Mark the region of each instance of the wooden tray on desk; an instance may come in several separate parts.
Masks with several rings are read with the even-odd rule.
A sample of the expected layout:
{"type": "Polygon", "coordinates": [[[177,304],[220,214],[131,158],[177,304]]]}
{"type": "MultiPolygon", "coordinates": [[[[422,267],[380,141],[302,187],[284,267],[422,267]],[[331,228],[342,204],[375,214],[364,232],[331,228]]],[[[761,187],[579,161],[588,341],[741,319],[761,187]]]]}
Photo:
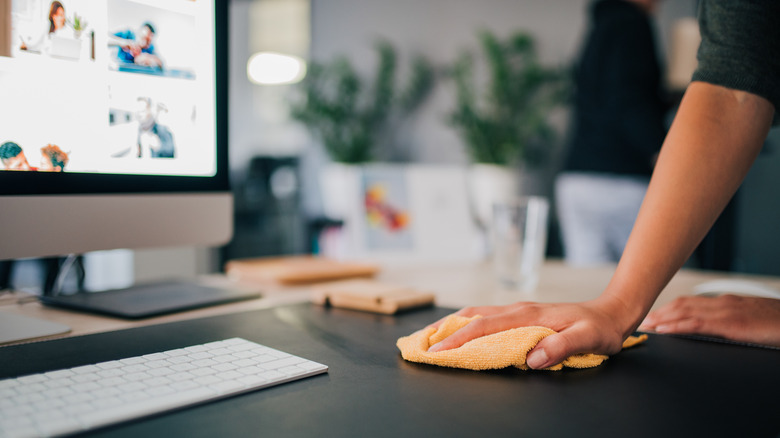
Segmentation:
{"type": "Polygon", "coordinates": [[[292,256],[288,257],[239,259],[227,262],[225,269],[228,276],[234,280],[245,281],[270,282],[284,284],[302,284],[353,278],[372,277],[379,272],[379,267],[371,264],[339,261],[321,257],[311,256],[292,256]]]}
{"type": "Polygon", "coordinates": [[[394,314],[401,311],[417,308],[432,306],[436,300],[433,293],[419,291],[408,287],[390,284],[367,279],[353,279],[343,281],[333,282],[313,287],[312,302],[322,305],[386,314],[394,314]]]}

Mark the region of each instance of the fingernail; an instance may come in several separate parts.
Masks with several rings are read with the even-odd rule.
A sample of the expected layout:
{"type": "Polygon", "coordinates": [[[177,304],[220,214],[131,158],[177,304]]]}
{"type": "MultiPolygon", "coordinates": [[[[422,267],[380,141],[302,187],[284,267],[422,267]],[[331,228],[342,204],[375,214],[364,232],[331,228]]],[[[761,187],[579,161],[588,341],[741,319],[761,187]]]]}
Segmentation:
{"type": "Polygon", "coordinates": [[[670,330],[670,326],[666,325],[660,325],[655,327],[654,331],[658,333],[665,333],[669,331],[670,330]]]}
{"type": "Polygon", "coordinates": [[[428,349],[428,352],[436,352],[440,350],[441,348],[441,343],[436,343],[438,344],[435,344],[428,349]]]}
{"type": "Polygon", "coordinates": [[[527,364],[530,368],[535,369],[541,369],[546,367],[549,359],[547,354],[544,349],[540,349],[535,351],[527,357],[527,364]]]}

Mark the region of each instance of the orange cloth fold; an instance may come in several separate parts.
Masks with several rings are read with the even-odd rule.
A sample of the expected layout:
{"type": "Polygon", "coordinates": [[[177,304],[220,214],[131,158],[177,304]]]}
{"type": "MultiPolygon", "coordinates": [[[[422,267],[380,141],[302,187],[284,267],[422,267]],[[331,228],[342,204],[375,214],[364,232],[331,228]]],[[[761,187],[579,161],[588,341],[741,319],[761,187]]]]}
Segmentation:
{"type": "MultiPolygon", "coordinates": [[[[397,339],[397,345],[404,359],[408,361],[448,367],[476,370],[501,369],[511,366],[527,370],[526,356],[542,339],[557,332],[549,328],[536,326],[511,329],[474,339],[455,349],[433,352],[428,352],[429,347],[441,341],[480,316],[469,318],[456,315],[449,315],[438,328],[429,327],[418,331],[408,336],[397,339]]],[[[549,370],[561,370],[564,366],[572,368],[588,368],[597,366],[607,359],[606,355],[590,354],[577,354],[569,357],[560,364],[547,368],[549,370]]],[[[623,348],[628,348],[643,342],[648,338],[646,334],[638,337],[631,336],[623,342],[623,348]]]]}

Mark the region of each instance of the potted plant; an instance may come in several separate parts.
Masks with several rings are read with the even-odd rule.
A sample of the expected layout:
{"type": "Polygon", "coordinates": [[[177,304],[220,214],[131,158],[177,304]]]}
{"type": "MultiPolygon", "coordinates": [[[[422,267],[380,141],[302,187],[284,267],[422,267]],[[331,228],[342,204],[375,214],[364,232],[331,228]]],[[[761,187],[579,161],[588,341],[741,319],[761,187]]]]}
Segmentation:
{"type": "Polygon", "coordinates": [[[302,83],[303,99],[292,105],[292,116],[304,124],[313,135],[321,141],[331,159],[338,163],[359,164],[373,161],[376,155],[375,145],[379,136],[384,134],[390,119],[408,115],[415,110],[428,94],[434,82],[433,68],[420,54],[413,59],[411,77],[405,90],[397,92],[395,81],[397,58],[396,51],[388,41],[379,41],[376,46],[379,62],[373,82],[366,81],[357,74],[348,59],[341,57],[329,63],[311,63],[306,77],[302,83]]]}
{"type": "Polygon", "coordinates": [[[74,33],[75,38],[80,38],[88,23],[80,16],[75,12],[72,20],[69,20],[69,24],[73,27],[74,33]]]}
{"type": "Polygon", "coordinates": [[[412,59],[410,76],[403,90],[396,86],[397,53],[388,41],[379,41],[376,45],[378,64],[375,75],[370,80],[360,76],[347,58],[341,57],[327,63],[311,63],[306,77],[301,84],[302,98],[292,104],[291,115],[305,125],[312,135],[320,141],[332,162],[323,168],[320,177],[324,214],[329,217],[344,220],[346,228],[361,218],[360,210],[355,208],[366,197],[362,194],[366,164],[377,160],[380,154],[376,146],[381,143],[393,146],[393,130],[420,105],[432,88],[434,81],[434,70],[425,58],[419,55],[412,59]]]}
{"type": "Polygon", "coordinates": [[[482,31],[478,37],[487,68],[487,80],[481,87],[476,84],[473,69],[476,61],[471,53],[463,52],[450,71],[456,90],[456,106],[449,116],[449,122],[461,135],[473,164],[470,171],[470,197],[477,222],[482,228],[486,226],[494,202],[516,196],[520,190],[519,169],[530,170],[545,163],[555,134],[549,120],[550,112],[564,101],[567,90],[564,70],[542,66],[537,57],[534,40],[528,33],[519,31],[502,40],[488,31],[482,31]]]}

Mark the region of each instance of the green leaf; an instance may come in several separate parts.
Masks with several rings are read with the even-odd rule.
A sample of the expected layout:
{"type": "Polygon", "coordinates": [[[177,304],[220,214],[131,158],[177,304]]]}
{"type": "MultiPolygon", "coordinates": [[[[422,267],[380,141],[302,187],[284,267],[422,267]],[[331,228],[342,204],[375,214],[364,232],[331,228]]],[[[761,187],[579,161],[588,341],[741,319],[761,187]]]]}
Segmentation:
{"type": "Polygon", "coordinates": [[[521,161],[532,164],[541,162],[546,154],[544,148],[552,144],[554,130],[549,126],[548,117],[551,110],[563,103],[568,95],[565,91],[567,82],[562,70],[544,67],[537,59],[534,40],[531,35],[524,32],[516,32],[503,40],[488,31],[480,31],[477,36],[482,53],[482,60],[488,71],[488,82],[481,88],[474,81],[472,70],[475,58],[463,52],[449,69],[450,77],[454,82],[456,94],[456,105],[448,118],[449,123],[459,131],[473,160],[479,162],[508,165],[521,161]],[[477,89],[484,89],[485,93],[477,100],[477,89]]]}
{"type": "Polygon", "coordinates": [[[396,96],[396,77],[397,55],[392,45],[383,39],[375,44],[378,57],[377,69],[373,78],[369,79],[360,77],[345,57],[336,58],[327,63],[310,62],[307,76],[298,87],[302,98],[291,103],[290,113],[292,117],[304,124],[311,133],[321,141],[333,161],[348,163],[363,163],[374,159],[374,147],[378,136],[386,127],[390,118],[409,114],[418,107],[433,87],[435,76],[429,63],[419,55],[414,59],[409,84],[400,97],[396,96]]]}

